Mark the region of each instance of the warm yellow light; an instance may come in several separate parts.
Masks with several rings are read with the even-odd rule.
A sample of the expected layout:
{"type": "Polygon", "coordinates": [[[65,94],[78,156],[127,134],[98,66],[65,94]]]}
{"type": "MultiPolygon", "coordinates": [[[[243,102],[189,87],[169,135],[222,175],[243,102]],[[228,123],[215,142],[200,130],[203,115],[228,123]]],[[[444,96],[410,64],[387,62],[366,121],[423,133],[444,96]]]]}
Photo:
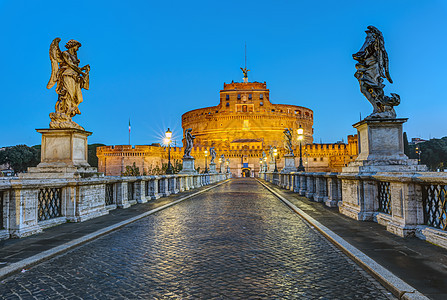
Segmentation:
{"type": "Polygon", "coordinates": [[[277,149],[275,149],[277,148],[273,149],[273,152],[274,156],[277,156],[277,149]]]}
{"type": "Polygon", "coordinates": [[[223,162],[222,161],[221,157],[220,159],[219,157],[219,163],[223,162]]]}
{"type": "Polygon", "coordinates": [[[171,139],[172,135],[172,133],[169,128],[168,129],[165,134],[165,136],[167,139],[171,139]]]}
{"type": "Polygon", "coordinates": [[[170,143],[170,139],[168,138],[164,138],[163,141],[164,144],[167,145],[170,143]]]}
{"type": "Polygon", "coordinates": [[[209,155],[208,154],[208,151],[206,149],[204,152],[205,156],[209,155]]]}
{"type": "Polygon", "coordinates": [[[265,157],[264,159],[265,163],[267,161],[267,157],[265,157]]]}
{"type": "Polygon", "coordinates": [[[303,140],[304,136],[303,135],[299,135],[298,138],[298,140],[303,140]]]}
{"type": "Polygon", "coordinates": [[[304,134],[304,130],[301,126],[301,124],[297,130],[298,135],[303,135],[304,134]]]}

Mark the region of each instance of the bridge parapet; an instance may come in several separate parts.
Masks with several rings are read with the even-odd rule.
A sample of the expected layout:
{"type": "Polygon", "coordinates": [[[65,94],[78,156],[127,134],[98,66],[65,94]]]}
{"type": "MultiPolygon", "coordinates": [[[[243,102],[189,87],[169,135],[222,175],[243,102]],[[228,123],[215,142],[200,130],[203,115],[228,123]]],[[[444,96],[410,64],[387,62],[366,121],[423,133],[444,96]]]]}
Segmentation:
{"type": "Polygon", "coordinates": [[[13,177],[0,179],[0,239],[24,237],[41,232],[46,228],[68,222],[80,222],[107,214],[111,210],[118,208],[127,208],[135,204],[145,202],[225,180],[232,176],[228,173],[219,173],[215,174],[197,174],[191,175],[183,174],[148,176],[93,176],[89,178],[53,179],[28,179],[13,177]]]}
{"type": "Polygon", "coordinates": [[[283,174],[266,172],[259,175],[261,179],[297,193],[308,198],[312,201],[321,202],[330,207],[338,207],[340,213],[360,221],[373,221],[385,226],[388,231],[401,237],[414,236],[447,249],[447,207],[446,203],[447,187],[447,174],[436,172],[423,172],[419,173],[405,172],[383,172],[354,174],[356,173],[324,173],[294,172],[283,174]]]}

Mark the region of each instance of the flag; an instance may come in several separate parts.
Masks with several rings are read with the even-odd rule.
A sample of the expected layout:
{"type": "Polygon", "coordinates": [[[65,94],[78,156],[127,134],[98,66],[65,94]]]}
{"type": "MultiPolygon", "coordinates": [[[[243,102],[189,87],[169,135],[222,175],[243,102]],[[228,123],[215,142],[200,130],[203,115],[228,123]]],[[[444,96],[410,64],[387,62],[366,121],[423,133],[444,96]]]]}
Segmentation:
{"type": "Polygon", "coordinates": [[[130,117],[129,120],[129,134],[131,131],[131,126],[130,117]]]}

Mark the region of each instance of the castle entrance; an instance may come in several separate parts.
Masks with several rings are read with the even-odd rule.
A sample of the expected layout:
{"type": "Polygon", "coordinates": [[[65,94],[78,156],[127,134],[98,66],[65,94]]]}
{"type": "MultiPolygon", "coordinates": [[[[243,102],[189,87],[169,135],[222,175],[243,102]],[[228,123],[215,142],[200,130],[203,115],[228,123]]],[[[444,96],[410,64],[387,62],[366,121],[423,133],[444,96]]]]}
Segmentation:
{"type": "Polygon", "coordinates": [[[250,168],[243,168],[242,171],[242,177],[250,177],[250,172],[251,172],[250,168]]]}

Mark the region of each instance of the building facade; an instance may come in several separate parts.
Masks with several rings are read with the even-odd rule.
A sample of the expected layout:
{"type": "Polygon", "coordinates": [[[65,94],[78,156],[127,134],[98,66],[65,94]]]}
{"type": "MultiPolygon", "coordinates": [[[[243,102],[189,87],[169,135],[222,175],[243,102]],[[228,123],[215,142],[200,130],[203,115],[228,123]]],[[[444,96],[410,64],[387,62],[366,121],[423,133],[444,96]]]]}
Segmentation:
{"type": "MultiPolygon", "coordinates": [[[[209,157],[205,157],[205,151],[214,146],[217,153],[216,163],[218,172],[220,168],[218,159],[222,154],[230,160],[230,169],[234,176],[257,176],[260,170],[260,160],[263,156],[263,151],[267,157],[271,146],[279,149],[276,161],[279,171],[284,164],[283,157],[287,153],[284,147],[284,129],[289,128],[293,135],[292,143],[297,166],[299,162],[299,144],[297,132],[298,128],[304,128],[304,137],[302,141],[302,151],[303,163],[307,171],[316,172],[340,171],[341,167],[355,159],[358,153],[357,136],[348,136],[348,143],[318,144],[313,144],[313,113],[311,109],[300,106],[283,104],[275,104],[270,101],[270,93],[266,83],[254,82],[230,82],[220,91],[220,100],[218,105],[189,111],[182,115],[182,124],[183,132],[190,127],[195,138],[194,147],[191,153],[196,160],[195,164],[202,172],[210,163],[209,157]]],[[[98,164],[98,170],[108,175],[120,175],[133,163],[140,168],[141,172],[151,173],[155,168],[167,162],[167,148],[159,146],[107,146],[97,148],[98,164]]],[[[177,147],[171,147],[171,159],[181,161],[183,154],[183,148],[177,147]]]]}

